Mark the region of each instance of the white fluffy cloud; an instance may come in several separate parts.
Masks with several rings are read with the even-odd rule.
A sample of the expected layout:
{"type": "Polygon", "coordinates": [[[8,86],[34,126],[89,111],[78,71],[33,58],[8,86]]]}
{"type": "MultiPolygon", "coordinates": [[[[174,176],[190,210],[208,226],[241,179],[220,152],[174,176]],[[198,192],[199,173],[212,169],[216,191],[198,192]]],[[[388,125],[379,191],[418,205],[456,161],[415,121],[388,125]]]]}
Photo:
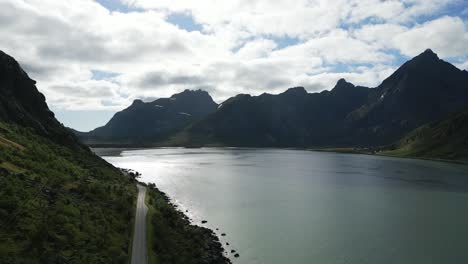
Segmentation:
{"type": "Polygon", "coordinates": [[[462,0],[302,0],[295,1],[245,0],[220,1],[212,0],[158,0],[120,0],[123,4],[139,9],[131,12],[116,12],[107,9],[94,0],[0,0],[0,49],[15,57],[38,83],[39,89],[44,92],[54,109],[71,110],[119,110],[136,98],[151,98],[167,96],[185,89],[206,89],[219,102],[237,93],[259,94],[264,92],[275,93],[292,86],[303,86],[311,92],[332,88],[338,79],[344,77],[358,85],[375,86],[393,71],[402,57],[413,56],[430,47],[443,58],[452,59],[465,68],[468,51],[468,28],[462,0]],[[169,22],[168,17],[173,14],[183,14],[201,26],[202,30],[190,31],[169,22]],[[459,8],[460,14],[450,13],[454,6],[459,8]]]}
{"type": "Polygon", "coordinates": [[[400,34],[396,35],[392,42],[394,46],[398,48],[402,53],[408,56],[414,56],[423,49],[427,47],[431,47],[438,52],[441,57],[449,57],[462,56],[468,53],[468,25],[464,21],[457,17],[443,17],[441,18],[418,25],[400,34]]]}
{"type": "Polygon", "coordinates": [[[444,16],[421,24],[417,24],[412,27],[407,27],[395,24],[386,24],[370,25],[364,26],[353,33],[356,38],[363,40],[372,45],[373,43],[376,47],[387,48],[391,48],[399,50],[402,54],[411,57],[416,55],[428,48],[435,50],[441,57],[446,58],[468,55],[468,24],[459,17],[454,17],[444,16]]]}

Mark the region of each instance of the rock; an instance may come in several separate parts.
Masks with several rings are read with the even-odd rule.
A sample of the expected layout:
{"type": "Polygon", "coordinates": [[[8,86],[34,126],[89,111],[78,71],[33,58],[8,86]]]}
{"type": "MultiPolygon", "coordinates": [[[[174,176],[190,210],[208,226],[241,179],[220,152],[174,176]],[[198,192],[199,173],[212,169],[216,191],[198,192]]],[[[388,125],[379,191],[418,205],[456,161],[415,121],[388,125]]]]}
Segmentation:
{"type": "Polygon", "coordinates": [[[226,244],[228,247],[230,245],[227,241],[226,244]]]}
{"type": "Polygon", "coordinates": [[[240,257],[241,256],[237,253],[233,256],[236,258],[240,257]]]}
{"type": "Polygon", "coordinates": [[[224,233],[222,233],[221,236],[226,236],[226,234],[224,233]]]}
{"type": "Polygon", "coordinates": [[[235,253],[237,251],[235,250],[231,250],[231,253],[235,253]]]}
{"type": "Polygon", "coordinates": [[[201,222],[202,224],[206,224],[208,222],[206,220],[202,220],[201,222]]]}

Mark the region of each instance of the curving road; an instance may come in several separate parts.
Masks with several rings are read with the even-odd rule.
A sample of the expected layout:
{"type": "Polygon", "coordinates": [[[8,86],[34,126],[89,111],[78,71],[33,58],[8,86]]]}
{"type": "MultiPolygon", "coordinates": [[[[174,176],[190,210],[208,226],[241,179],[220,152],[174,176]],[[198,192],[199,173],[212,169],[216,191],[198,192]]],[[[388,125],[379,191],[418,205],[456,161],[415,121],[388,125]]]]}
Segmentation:
{"type": "Polygon", "coordinates": [[[148,209],[145,203],[146,187],[137,183],[138,193],[137,206],[136,210],[135,225],[132,250],[131,264],[147,264],[147,258],[146,223],[146,217],[148,209]]]}

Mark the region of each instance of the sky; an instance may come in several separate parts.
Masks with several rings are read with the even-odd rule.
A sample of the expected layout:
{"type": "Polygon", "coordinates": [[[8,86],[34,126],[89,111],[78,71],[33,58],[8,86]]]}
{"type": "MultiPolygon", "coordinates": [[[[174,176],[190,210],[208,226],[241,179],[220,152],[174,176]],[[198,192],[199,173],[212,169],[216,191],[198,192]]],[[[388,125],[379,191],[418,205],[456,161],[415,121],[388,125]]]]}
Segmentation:
{"type": "Polygon", "coordinates": [[[240,93],[256,95],[264,93],[280,93],[290,87],[303,86],[309,93],[332,89],[339,78],[343,78],[357,85],[375,87],[405,61],[430,48],[441,58],[452,63],[461,69],[468,69],[468,1],[461,0],[223,0],[0,0],[0,49],[16,58],[30,77],[36,80],[38,89],[46,96],[48,105],[65,125],[85,132],[105,124],[115,112],[127,107],[136,99],[150,100],[171,95],[186,89],[200,89],[208,91],[217,103],[240,93]]]}

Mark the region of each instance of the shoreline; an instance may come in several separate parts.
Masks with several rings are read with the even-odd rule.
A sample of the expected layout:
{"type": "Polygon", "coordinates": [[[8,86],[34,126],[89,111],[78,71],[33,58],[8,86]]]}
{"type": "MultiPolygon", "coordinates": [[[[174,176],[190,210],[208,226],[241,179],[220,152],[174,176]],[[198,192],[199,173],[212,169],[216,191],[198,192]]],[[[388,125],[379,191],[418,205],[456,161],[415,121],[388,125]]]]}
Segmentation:
{"type": "Polygon", "coordinates": [[[361,150],[354,148],[312,148],[306,147],[302,148],[294,147],[240,147],[218,146],[199,146],[195,147],[187,146],[168,146],[146,145],[137,146],[135,145],[88,145],[96,155],[95,149],[107,150],[116,149],[141,150],[142,149],[155,149],[176,148],[191,149],[214,148],[226,148],[249,149],[267,149],[290,150],[301,150],[306,151],[325,152],[347,154],[353,154],[366,155],[388,157],[408,159],[414,159],[419,160],[432,161],[456,164],[463,165],[468,165],[468,160],[458,160],[435,158],[426,157],[394,155],[390,154],[385,154],[385,151],[377,151],[373,150],[369,151],[361,150]]]}
{"type": "MultiPolygon", "coordinates": [[[[155,184],[148,184],[143,182],[137,181],[140,184],[146,187],[148,192],[146,202],[149,209],[147,217],[147,223],[149,232],[148,235],[148,260],[153,261],[160,260],[161,256],[156,253],[154,248],[160,248],[155,244],[159,242],[154,233],[166,233],[157,229],[164,229],[166,225],[154,225],[155,220],[161,223],[167,223],[164,221],[170,221],[171,229],[171,233],[178,233],[180,237],[185,237],[185,239],[176,242],[181,243],[193,249],[202,253],[199,260],[194,259],[195,262],[203,260],[203,263],[216,264],[232,264],[231,260],[227,257],[227,251],[224,247],[215,231],[206,227],[198,225],[193,221],[183,212],[179,208],[171,199],[168,195],[157,188],[155,184]],[[188,230],[193,231],[193,233],[184,233],[188,230]],[[174,225],[173,221],[177,222],[174,225]],[[158,208],[163,210],[158,210],[158,208]]],[[[167,254],[167,252],[158,252],[162,255],[167,254]]],[[[165,240],[172,239],[166,237],[165,240]]]]}
{"type": "Polygon", "coordinates": [[[337,153],[344,154],[354,154],[365,155],[376,156],[389,157],[407,159],[421,160],[428,161],[432,161],[448,163],[463,165],[468,165],[468,161],[460,160],[443,159],[437,158],[422,157],[414,156],[405,156],[397,155],[385,154],[385,152],[380,152],[374,153],[363,151],[362,151],[347,149],[340,150],[339,148],[334,148],[330,149],[306,149],[310,151],[323,152],[337,153]]]}

